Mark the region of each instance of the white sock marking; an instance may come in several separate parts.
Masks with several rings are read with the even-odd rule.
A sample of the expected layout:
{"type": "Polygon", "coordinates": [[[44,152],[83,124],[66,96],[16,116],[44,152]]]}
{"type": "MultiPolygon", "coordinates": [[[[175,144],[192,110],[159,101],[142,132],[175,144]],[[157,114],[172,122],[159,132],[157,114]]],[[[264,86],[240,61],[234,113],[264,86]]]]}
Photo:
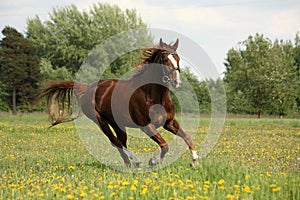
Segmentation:
{"type": "Polygon", "coordinates": [[[193,160],[195,160],[199,158],[199,157],[196,151],[191,151],[193,160]]]}

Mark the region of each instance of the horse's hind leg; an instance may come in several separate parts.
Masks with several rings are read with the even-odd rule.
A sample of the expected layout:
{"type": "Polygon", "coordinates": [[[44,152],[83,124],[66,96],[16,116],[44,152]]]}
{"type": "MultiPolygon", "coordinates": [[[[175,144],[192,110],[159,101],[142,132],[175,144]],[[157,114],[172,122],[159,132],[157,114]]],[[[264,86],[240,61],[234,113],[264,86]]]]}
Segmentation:
{"type": "Polygon", "coordinates": [[[117,147],[118,150],[126,165],[130,165],[130,161],[128,155],[126,153],[126,149],[125,147],[119,139],[114,135],[109,126],[106,122],[102,120],[100,116],[97,116],[98,122],[99,125],[101,129],[108,138],[109,139],[113,146],[117,147]]]}
{"type": "Polygon", "coordinates": [[[199,158],[197,153],[193,145],[191,137],[186,133],[183,130],[180,126],[176,119],[172,119],[172,120],[166,122],[166,124],[164,126],[165,129],[182,138],[186,143],[188,145],[191,152],[193,161],[193,165],[198,165],[198,158],[199,158]]]}
{"type": "Polygon", "coordinates": [[[124,153],[128,156],[132,164],[136,167],[140,167],[141,163],[140,159],[132,152],[127,149],[127,133],[123,130],[125,130],[125,127],[120,128],[118,125],[114,124],[112,124],[112,127],[116,133],[117,137],[120,141],[124,147],[123,148],[124,153]]]}
{"type": "Polygon", "coordinates": [[[146,126],[141,129],[153,140],[161,147],[161,154],[158,156],[152,157],[149,161],[149,165],[155,165],[161,162],[162,162],[163,159],[166,153],[168,152],[169,148],[167,143],[162,137],[156,130],[153,124],[150,124],[146,126]]]}

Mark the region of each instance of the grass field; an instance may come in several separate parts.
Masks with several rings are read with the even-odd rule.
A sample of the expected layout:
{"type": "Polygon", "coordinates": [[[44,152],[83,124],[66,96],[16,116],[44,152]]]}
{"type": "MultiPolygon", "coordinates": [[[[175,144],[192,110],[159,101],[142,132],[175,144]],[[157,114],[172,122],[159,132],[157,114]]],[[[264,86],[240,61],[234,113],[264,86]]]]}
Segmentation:
{"type": "MultiPolygon", "coordinates": [[[[73,124],[69,123],[48,129],[49,124],[45,115],[33,115],[7,116],[0,115],[0,199],[151,199],[265,199],[300,199],[300,119],[226,119],[223,132],[212,152],[206,157],[200,160],[200,165],[196,168],[190,168],[190,156],[188,151],[175,162],[166,168],[146,173],[129,173],[116,171],[102,164],[89,154],[79,137],[73,124]]],[[[195,141],[197,149],[209,125],[209,119],[201,118],[199,130],[194,130],[197,134],[195,141]]],[[[145,145],[153,142],[148,139],[145,145]]]]}

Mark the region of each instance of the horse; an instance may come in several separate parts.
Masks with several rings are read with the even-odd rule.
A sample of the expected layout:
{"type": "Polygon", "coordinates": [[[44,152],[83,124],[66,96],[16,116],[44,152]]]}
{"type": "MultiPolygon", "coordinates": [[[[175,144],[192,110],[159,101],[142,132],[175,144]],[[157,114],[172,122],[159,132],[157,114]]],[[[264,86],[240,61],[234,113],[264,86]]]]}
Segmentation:
{"type": "Polygon", "coordinates": [[[88,118],[96,123],[109,140],[113,146],[117,148],[126,166],[139,165],[140,163],[133,163],[134,154],[127,149],[127,138],[126,127],[135,128],[139,128],[155,142],[161,147],[160,155],[150,158],[149,165],[156,165],[162,162],[169,149],[168,144],[156,129],[162,127],[168,131],[182,138],[189,147],[192,159],[192,165],[197,165],[198,155],[193,144],[190,136],[183,130],[178,122],[175,118],[174,104],[170,94],[170,84],[175,88],[181,87],[180,68],[179,64],[180,58],[176,51],[179,43],[178,38],[174,44],[167,44],[160,39],[158,45],[149,48],[141,49],[141,55],[142,61],[137,67],[137,72],[130,78],[125,80],[115,79],[104,79],[89,85],[83,83],[71,81],[52,81],[49,86],[43,89],[39,97],[47,99],[48,114],[52,120],[52,126],[76,119],[79,115],[72,118],[72,98],[74,93],[78,101],[77,105],[88,118]],[[114,129],[115,135],[110,128],[114,129]]]}

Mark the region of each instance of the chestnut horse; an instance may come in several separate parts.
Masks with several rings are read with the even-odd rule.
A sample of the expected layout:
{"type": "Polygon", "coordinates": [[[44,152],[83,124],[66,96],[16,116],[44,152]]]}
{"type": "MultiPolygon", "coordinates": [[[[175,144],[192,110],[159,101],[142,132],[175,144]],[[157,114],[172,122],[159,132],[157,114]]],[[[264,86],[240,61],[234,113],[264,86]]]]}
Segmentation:
{"type": "Polygon", "coordinates": [[[46,88],[41,93],[40,97],[46,97],[47,101],[48,113],[52,119],[52,126],[68,121],[73,120],[72,115],[72,105],[71,100],[74,93],[77,98],[81,109],[86,116],[97,124],[110,141],[118,150],[126,165],[135,164],[133,160],[134,154],[127,149],[127,138],[126,127],[139,128],[161,147],[161,151],[160,155],[154,157],[149,160],[149,165],[153,165],[161,163],[169,148],[167,143],[156,129],[161,126],[172,133],[182,138],[188,146],[191,152],[193,164],[197,164],[198,156],[192,143],[191,137],[183,131],[178,122],[174,117],[174,104],[171,98],[169,87],[170,83],[176,88],[180,87],[181,82],[180,77],[179,56],[176,51],[178,47],[179,39],[173,44],[166,44],[160,39],[159,44],[153,47],[142,50],[143,60],[138,67],[138,72],[131,78],[127,80],[109,79],[101,80],[90,85],[77,82],[65,81],[54,81],[46,88]],[[116,136],[113,133],[110,127],[114,129],[116,136]]]}

